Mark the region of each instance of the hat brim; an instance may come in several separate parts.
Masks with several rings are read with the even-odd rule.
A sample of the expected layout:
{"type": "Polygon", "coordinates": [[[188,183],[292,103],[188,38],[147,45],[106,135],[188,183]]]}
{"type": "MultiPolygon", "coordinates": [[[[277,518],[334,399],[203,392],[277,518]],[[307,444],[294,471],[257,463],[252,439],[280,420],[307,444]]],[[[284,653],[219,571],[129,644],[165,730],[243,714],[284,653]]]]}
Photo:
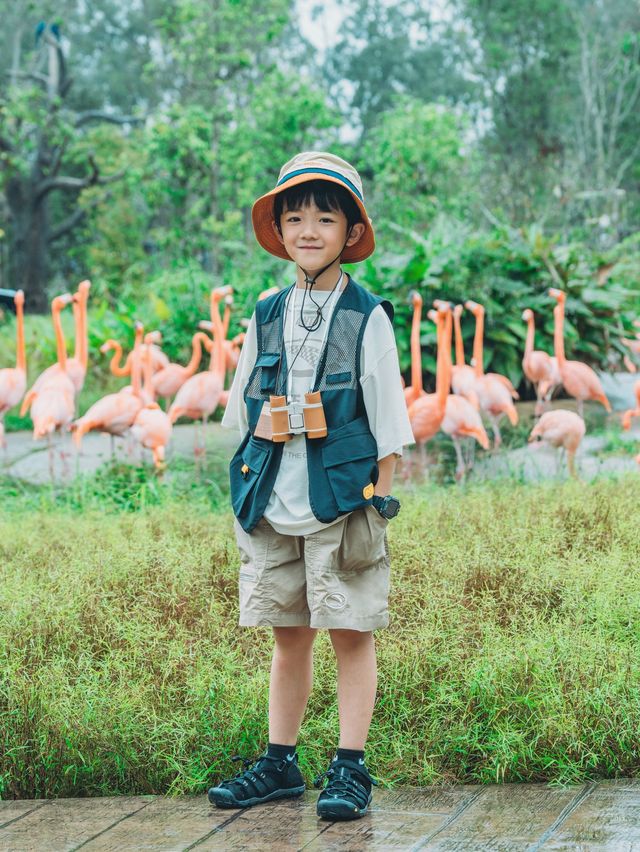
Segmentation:
{"type": "Polygon", "coordinates": [[[345,263],[362,261],[371,255],[375,248],[375,239],[372,225],[362,201],[341,181],[323,173],[307,173],[293,177],[289,180],[257,199],[252,208],[252,222],[256,238],[262,247],[274,256],[287,260],[293,260],[277,237],[272,226],[274,219],[273,209],[275,196],[285,190],[304,182],[317,179],[333,182],[349,191],[360,210],[361,220],[365,227],[365,231],[357,242],[352,245],[346,247],[340,259],[345,263]]]}

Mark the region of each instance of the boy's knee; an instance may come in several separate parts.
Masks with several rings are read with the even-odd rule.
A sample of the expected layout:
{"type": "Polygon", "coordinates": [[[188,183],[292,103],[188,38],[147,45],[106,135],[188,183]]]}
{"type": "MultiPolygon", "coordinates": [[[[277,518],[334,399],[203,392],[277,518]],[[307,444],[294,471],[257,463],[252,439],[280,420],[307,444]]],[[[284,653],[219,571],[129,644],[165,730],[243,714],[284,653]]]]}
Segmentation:
{"type": "Polygon", "coordinates": [[[373,638],[373,631],[361,631],[346,629],[329,629],[331,641],[335,649],[343,649],[358,648],[370,644],[373,638]]]}
{"type": "Polygon", "coordinates": [[[273,627],[273,633],[276,644],[280,650],[289,651],[301,651],[313,645],[317,630],[306,626],[296,626],[292,627],[273,627]]]}

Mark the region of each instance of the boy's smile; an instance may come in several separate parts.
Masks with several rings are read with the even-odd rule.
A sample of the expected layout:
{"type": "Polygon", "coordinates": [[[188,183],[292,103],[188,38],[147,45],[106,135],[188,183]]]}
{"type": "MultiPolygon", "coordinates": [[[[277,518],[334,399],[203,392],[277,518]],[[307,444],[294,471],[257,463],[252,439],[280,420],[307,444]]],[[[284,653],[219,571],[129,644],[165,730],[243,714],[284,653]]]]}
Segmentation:
{"type": "Polygon", "coordinates": [[[341,210],[322,211],[313,201],[307,205],[298,209],[284,211],[280,220],[281,234],[273,221],[274,231],[295,263],[312,277],[314,273],[330,264],[326,271],[319,276],[315,286],[319,289],[330,288],[335,284],[335,276],[340,266],[340,256],[345,244],[351,245],[359,239],[364,229],[364,224],[355,223],[347,240],[347,218],[341,210]]]}

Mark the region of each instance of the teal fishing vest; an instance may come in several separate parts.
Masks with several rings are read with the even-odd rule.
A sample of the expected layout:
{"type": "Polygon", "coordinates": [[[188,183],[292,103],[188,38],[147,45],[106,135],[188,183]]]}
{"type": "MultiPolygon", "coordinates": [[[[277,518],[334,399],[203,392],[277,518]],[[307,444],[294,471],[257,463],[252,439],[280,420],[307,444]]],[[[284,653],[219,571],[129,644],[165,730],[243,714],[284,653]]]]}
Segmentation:
{"type": "MultiPolygon", "coordinates": [[[[390,302],[370,293],[350,278],[333,311],[312,390],[320,390],[327,426],[327,437],[311,440],[305,435],[309,484],[309,501],[314,516],[321,522],[328,523],[345,514],[370,504],[378,477],[377,444],[370,430],[360,383],[360,355],[363,336],[371,311],[380,303],[392,321],[394,309],[390,302]]],[[[262,517],[272,492],[280,464],[284,444],[255,436],[254,432],[264,404],[272,394],[285,396],[287,367],[283,333],[284,311],[290,287],[256,303],[257,357],[244,391],[249,429],[230,463],[230,486],[233,511],[242,527],[250,533],[262,517]]]]}

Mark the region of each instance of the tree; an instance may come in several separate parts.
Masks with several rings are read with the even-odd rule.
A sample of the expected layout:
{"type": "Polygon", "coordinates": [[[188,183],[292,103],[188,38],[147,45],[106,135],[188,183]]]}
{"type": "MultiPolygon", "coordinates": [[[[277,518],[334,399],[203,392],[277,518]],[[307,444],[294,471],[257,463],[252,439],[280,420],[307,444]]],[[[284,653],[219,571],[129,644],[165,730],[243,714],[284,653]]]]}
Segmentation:
{"type": "Polygon", "coordinates": [[[341,100],[347,121],[360,129],[362,138],[376,125],[381,114],[396,107],[400,96],[408,95],[427,103],[441,100],[451,103],[470,102],[475,86],[464,74],[461,51],[461,33],[447,21],[435,22],[424,3],[411,0],[389,3],[384,0],[356,0],[352,11],[341,29],[341,36],[333,50],[327,53],[324,70],[341,100]]]}
{"type": "Polygon", "coordinates": [[[48,281],[50,246],[78,226],[86,210],[75,203],[68,214],[54,219],[51,215],[51,197],[57,193],[71,194],[75,200],[82,189],[109,183],[119,178],[120,174],[102,175],[95,157],[89,152],[81,168],[64,173],[69,149],[76,135],[92,122],[105,121],[119,124],[138,120],[96,110],[73,113],[64,107],[72,84],[58,24],[41,22],[36,29],[36,47],[33,57],[23,63],[20,50],[16,49],[11,70],[12,83],[0,104],[0,186],[3,190],[8,222],[8,278],[13,287],[24,289],[28,304],[32,310],[45,310],[47,306],[46,288],[48,281]]]}
{"type": "MultiPolygon", "coordinates": [[[[363,146],[358,146],[354,154],[362,172],[367,178],[369,205],[373,219],[381,223],[376,232],[383,238],[391,224],[402,228],[424,231],[438,212],[458,213],[463,204],[462,189],[465,183],[465,160],[462,154],[462,131],[464,123],[452,109],[440,104],[426,104],[408,97],[400,97],[395,109],[383,113],[377,125],[367,136],[363,146]]],[[[393,243],[399,240],[397,228],[391,236],[393,243]]]]}

